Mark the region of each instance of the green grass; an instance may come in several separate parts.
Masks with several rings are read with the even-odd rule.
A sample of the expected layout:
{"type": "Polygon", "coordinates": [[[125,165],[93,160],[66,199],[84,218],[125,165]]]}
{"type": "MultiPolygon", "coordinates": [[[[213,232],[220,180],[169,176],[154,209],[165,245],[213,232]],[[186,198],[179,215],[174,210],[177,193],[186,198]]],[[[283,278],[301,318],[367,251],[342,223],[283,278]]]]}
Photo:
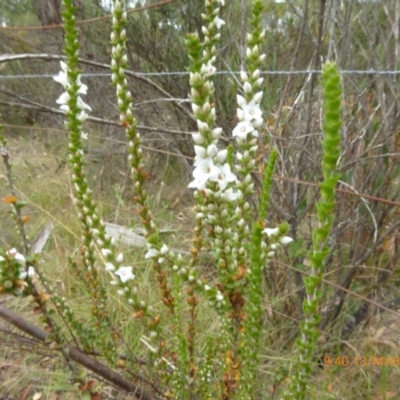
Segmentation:
{"type": "MultiPolygon", "coordinates": [[[[81,318],[91,321],[88,289],[68,267],[67,256],[74,256],[79,260],[80,226],[72,200],[71,180],[67,167],[57,171],[57,158],[62,151],[36,139],[31,140],[12,138],[8,146],[11,154],[16,188],[19,196],[27,200],[29,205],[23,212],[31,216],[26,226],[30,239],[34,239],[48,221],[53,221],[55,228],[45,248],[40,266],[59,294],[67,298],[71,306],[81,318]]],[[[59,355],[32,342],[0,331],[0,340],[3,344],[0,349],[0,396],[12,396],[16,398],[33,398],[36,392],[41,394],[41,399],[58,399],[81,398],[76,383],[71,382],[72,375],[59,355]]],[[[296,314],[290,310],[291,298],[290,289],[271,299],[265,297],[264,335],[261,359],[260,377],[264,386],[260,399],[279,398],[287,379],[279,380],[279,368],[288,369],[295,358],[293,343],[297,327],[296,314]]],[[[310,386],[310,399],[396,399],[400,367],[335,367],[315,368],[310,386]]],[[[166,176],[155,179],[147,185],[157,221],[161,227],[171,227],[173,232],[164,234],[163,240],[170,246],[187,250],[190,246],[190,232],[192,228],[192,212],[190,208],[190,192],[185,189],[184,175],[176,164],[165,169],[166,176]],[[177,168],[175,183],[172,168],[177,168]],[[180,201],[173,207],[176,197],[180,201]]],[[[123,355],[133,354],[140,358],[147,358],[147,348],[140,340],[145,331],[142,323],[119,297],[114,288],[110,288],[108,295],[110,318],[124,338],[124,342],[119,341],[118,352],[123,355]]],[[[102,216],[105,220],[128,226],[140,226],[129,193],[128,181],[120,174],[120,180],[108,188],[94,186],[96,199],[102,216]],[[124,186],[124,195],[119,193],[124,186]]],[[[123,252],[127,265],[133,265],[143,297],[159,311],[165,322],[164,330],[169,341],[176,341],[172,334],[171,320],[160,300],[159,290],[150,263],[143,260],[144,249],[135,249],[119,244],[117,250],[123,252]]],[[[365,330],[352,340],[342,355],[353,357],[357,354],[374,356],[381,352],[394,357],[398,348],[398,339],[379,337],[372,344],[369,333],[365,330]]],[[[198,323],[199,357],[203,357],[206,350],[204,342],[208,332],[220,329],[205,304],[198,307],[198,323]]],[[[20,247],[20,242],[6,204],[0,203],[0,225],[5,228],[0,233],[1,246],[20,247]]],[[[2,303],[38,326],[42,326],[27,300],[2,297],[2,303]]],[[[125,398],[123,394],[118,394],[105,384],[100,384],[99,388],[102,398],[125,398]]],[[[201,273],[210,280],[215,272],[212,264],[205,258],[201,273]]],[[[7,195],[5,176],[0,174],[1,196],[7,195]]],[[[122,362],[135,372],[139,374],[140,368],[128,359],[122,362]]],[[[183,328],[188,317],[184,312],[180,318],[183,328]]],[[[392,330],[396,331],[398,323],[392,319],[392,330]]],[[[185,288],[176,293],[185,298],[185,288]]],[[[108,280],[107,275],[103,274],[102,279],[107,286],[108,280]]],[[[389,316],[384,315],[381,323],[387,323],[389,316]]],[[[381,324],[375,321],[376,331],[381,324]]]]}

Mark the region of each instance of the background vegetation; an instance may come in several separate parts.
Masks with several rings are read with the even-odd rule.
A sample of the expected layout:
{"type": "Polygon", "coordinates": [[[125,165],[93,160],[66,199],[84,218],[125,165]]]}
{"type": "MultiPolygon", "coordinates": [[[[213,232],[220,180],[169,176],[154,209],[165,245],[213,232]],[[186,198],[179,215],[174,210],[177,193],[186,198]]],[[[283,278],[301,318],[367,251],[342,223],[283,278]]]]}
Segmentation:
{"type": "MultiPolygon", "coordinates": [[[[266,333],[261,374],[265,374],[265,392],[260,398],[273,398],[286,376],[285,368],[294,356],[293,343],[302,314],[301,303],[304,296],[302,281],[304,250],[309,248],[315,219],[314,203],[318,196],[317,184],[321,179],[321,91],[318,72],[306,73],[297,71],[319,70],[324,60],[335,59],[343,73],[341,180],[337,192],[336,216],[330,244],[335,251],[325,266],[320,346],[321,370],[316,376],[315,396],[329,392],[341,399],[372,398],[398,398],[398,366],[325,366],[323,357],[396,355],[398,340],[393,334],[399,322],[396,310],[399,304],[399,212],[399,73],[400,53],[400,5],[397,1],[309,0],[265,3],[264,26],[266,30],[264,104],[266,120],[254,174],[261,189],[261,179],[270,146],[277,147],[279,154],[267,224],[290,223],[290,235],[304,245],[289,248],[284,263],[276,261],[265,273],[265,317],[272,327],[266,333]]],[[[58,26],[57,1],[20,0],[0,4],[0,106],[14,166],[18,194],[29,202],[30,221],[26,224],[31,240],[35,239],[48,221],[53,220],[55,228],[46,248],[46,271],[50,278],[72,302],[85,296],[85,288],[66,266],[66,256],[77,251],[78,222],[72,200],[70,175],[66,166],[67,138],[55,102],[61,89],[50,77],[58,72],[63,42],[62,30],[58,26]]],[[[156,216],[165,228],[167,241],[178,248],[185,247],[189,230],[193,230],[192,192],[188,189],[193,153],[192,139],[188,133],[196,129],[188,100],[187,52],[184,42],[186,32],[200,31],[202,2],[171,1],[155,7],[156,1],[143,1],[131,6],[145,9],[129,14],[128,35],[130,82],[150,178],[148,185],[156,216]]],[[[126,172],[127,145],[123,130],[118,125],[118,113],[109,76],[110,51],[108,9],[101,1],[77,1],[81,48],[81,65],[89,91],[86,100],[93,109],[87,128],[89,135],[86,152],[91,181],[104,220],[134,228],[140,222],[132,206],[130,181],[126,172]]],[[[35,343],[0,323],[1,342],[6,344],[0,354],[1,394],[4,398],[69,398],[74,389],[58,358],[46,347],[41,354],[30,352],[35,343]]],[[[229,142],[235,122],[235,95],[238,83],[235,73],[243,63],[248,1],[234,0],[221,11],[226,23],[221,42],[219,69],[226,72],[216,78],[218,124],[224,128],[225,140],[229,142]]],[[[19,247],[19,241],[6,204],[0,206],[0,246],[19,247]]],[[[32,319],[26,302],[4,297],[1,301],[10,308],[32,319]]],[[[148,264],[136,265],[149,293],[153,290],[148,264]]],[[[8,195],[4,172],[1,172],[0,197],[8,195]]],[[[101,391],[103,398],[117,396],[107,385],[101,391]]],[[[204,260],[204,274],[212,277],[214,267],[204,260]]],[[[124,307],[120,304],[115,310],[115,318],[124,318],[124,307]]],[[[124,252],[135,260],[137,250],[125,247],[124,252]]]]}

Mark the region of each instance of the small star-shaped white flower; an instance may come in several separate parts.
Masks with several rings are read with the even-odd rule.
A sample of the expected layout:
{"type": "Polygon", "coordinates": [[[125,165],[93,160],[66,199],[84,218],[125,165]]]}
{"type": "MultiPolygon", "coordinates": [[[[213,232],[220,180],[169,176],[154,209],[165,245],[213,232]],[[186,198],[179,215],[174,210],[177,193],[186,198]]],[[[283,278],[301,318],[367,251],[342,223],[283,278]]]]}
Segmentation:
{"type": "Polygon", "coordinates": [[[246,120],[243,121],[238,123],[236,127],[234,129],[232,133],[233,137],[237,136],[237,137],[242,140],[246,140],[248,134],[253,132],[255,130],[254,129],[250,121],[246,120]]]}
{"type": "Polygon", "coordinates": [[[228,163],[223,164],[225,165],[219,166],[219,171],[218,175],[211,178],[212,181],[218,182],[219,186],[221,190],[225,190],[225,189],[230,182],[235,182],[237,178],[236,177],[234,173],[232,173],[230,166],[228,163]]]}
{"type": "Polygon", "coordinates": [[[213,160],[209,157],[203,159],[196,162],[196,167],[193,172],[194,181],[189,184],[189,188],[195,188],[203,191],[208,180],[213,179],[217,176],[220,172],[219,168],[214,164],[213,160]]]}
{"type": "Polygon", "coordinates": [[[212,22],[216,25],[217,29],[220,29],[225,23],[225,21],[220,18],[217,15],[212,22]]]}
{"type": "Polygon", "coordinates": [[[234,192],[232,188],[227,188],[221,195],[221,199],[227,202],[230,202],[235,201],[240,198],[241,195],[240,192],[234,192]]]}
{"type": "Polygon", "coordinates": [[[160,253],[157,249],[151,248],[150,248],[147,252],[145,256],[145,259],[153,258],[158,257],[158,256],[160,253]]]}
{"type": "Polygon", "coordinates": [[[210,61],[207,64],[203,64],[200,71],[203,76],[208,77],[213,76],[216,72],[216,68],[210,61]]]}
{"type": "Polygon", "coordinates": [[[114,271],[115,275],[119,276],[122,283],[124,283],[135,278],[135,276],[132,272],[132,266],[121,266],[115,272],[114,271]]]}
{"type": "Polygon", "coordinates": [[[242,109],[244,113],[244,120],[250,120],[250,121],[262,119],[262,112],[260,108],[257,104],[253,103],[249,103],[249,104],[243,106],[242,109]]]}

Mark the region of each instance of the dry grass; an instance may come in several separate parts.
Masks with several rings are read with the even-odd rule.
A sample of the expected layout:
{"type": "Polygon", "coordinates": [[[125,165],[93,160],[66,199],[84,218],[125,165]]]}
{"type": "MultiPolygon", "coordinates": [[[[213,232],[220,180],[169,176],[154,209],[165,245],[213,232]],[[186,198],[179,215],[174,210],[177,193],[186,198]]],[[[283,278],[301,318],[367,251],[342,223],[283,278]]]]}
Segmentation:
{"type": "MultiPolygon", "coordinates": [[[[13,138],[9,142],[17,191],[30,203],[25,212],[32,217],[27,225],[30,238],[34,238],[48,220],[53,220],[55,228],[45,249],[42,268],[61,295],[66,296],[79,315],[88,316],[88,310],[83,299],[87,298],[84,285],[67,269],[66,256],[76,254],[79,248],[79,224],[71,198],[71,187],[68,169],[57,170],[57,149],[34,138],[13,138]]],[[[0,339],[2,346],[0,353],[0,399],[61,399],[79,398],[80,394],[70,372],[60,357],[55,353],[2,324],[0,328],[0,339]]],[[[399,364],[394,366],[361,365],[343,366],[334,365],[316,370],[310,392],[311,398],[354,399],[396,399],[398,395],[399,364]]],[[[294,357],[293,340],[296,329],[296,310],[291,308],[292,301],[287,291],[265,299],[265,338],[260,373],[264,382],[265,392],[259,396],[262,400],[278,398],[282,386],[278,381],[278,368],[289,366],[294,357]]],[[[172,233],[167,233],[165,239],[169,244],[181,248],[188,248],[193,214],[190,206],[192,201],[190,192],[185,189],[185,174],[179,175],[179,164],[172,169],[162,159],[148,155],[147,160],[149,169],[163,167],[163,176],[154,176],[148,187],[160,226],[171,228],[172,233]]],[[[380,318],[371,319],[367,327],[361,327],[342,350],[337,350],[335,355],[353,360],[357,357],[395,357],[400,345],[395,333],[398,329],[398,320],[384,313],[380,318]]],[[[109,221],[128,225],[135,221],[135,212],[129,198],[129,188],[124,176],[120,174],[120,180],[107,191],[95,184],[95,195],[104,219],[109,221]],[[122,186],[126,187],[124,195],[119,194],[122,186]]],[[[156,307],[160,306],[155,282],[148,264],[142,261],[143,251],[120,246],[126,258],[134,263],[138,278],[143,284],[143,294],[153,299],[156,307]]],[[[120,330],[129,343],[137,343],[138,352],[145,354],[145,350],[138,341],[141,330],[132,327],[132,320],[125,306],[119,302],[118,298],[112,290],[109,296],[112,321],[119,322],[120,330]]],[[[31,305],[25,300],[4,297],[2,303],[22,316],[40,326],[39,318],[32,313],[31,305]]],[[[1,205],[0,213],[1,225],[9,227],[1,232],[2,246],[19,246],[19,241],[12,227],[6,205],[1,205]]],[[[115,392],[109,385],[99,383],[98,390],[102,399],[126,398],[123,394],[115,392]]],[[[209,316],[200,308],[200,337],[211,329],[217,329],[210,322],[209,316]]],[[[214,273],[213,266],[205,261],[203,273],[210,279],[214,273]]],[[[331,344],[338,346],[339,340],[330,339],[331,344]]],[[[277,264],[275,273],[280,272],[277,264]]]]}

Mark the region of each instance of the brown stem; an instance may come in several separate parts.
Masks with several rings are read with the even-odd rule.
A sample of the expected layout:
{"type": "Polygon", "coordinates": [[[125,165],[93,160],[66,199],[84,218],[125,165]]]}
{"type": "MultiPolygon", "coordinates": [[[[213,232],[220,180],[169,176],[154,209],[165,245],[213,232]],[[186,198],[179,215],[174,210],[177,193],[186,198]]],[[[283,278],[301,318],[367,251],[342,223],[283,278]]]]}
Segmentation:
{"type": "MultiPolygon", "coordinates": [[[[139,386],[127,381],[121,376],[99,362],[89,357],[74,347],[67,345],[69,358],[74,361],[95,373],[122,390],[133,394],[136,399],[145,400],[155,400],[155,398],[150,394],[142,390],[139,386]]],[[[0,317],[27,334],[40,341],[45,343],[48,333],[30,323],[21,317],[15,314],[4,306],[0,306],[0,317]]]]}

